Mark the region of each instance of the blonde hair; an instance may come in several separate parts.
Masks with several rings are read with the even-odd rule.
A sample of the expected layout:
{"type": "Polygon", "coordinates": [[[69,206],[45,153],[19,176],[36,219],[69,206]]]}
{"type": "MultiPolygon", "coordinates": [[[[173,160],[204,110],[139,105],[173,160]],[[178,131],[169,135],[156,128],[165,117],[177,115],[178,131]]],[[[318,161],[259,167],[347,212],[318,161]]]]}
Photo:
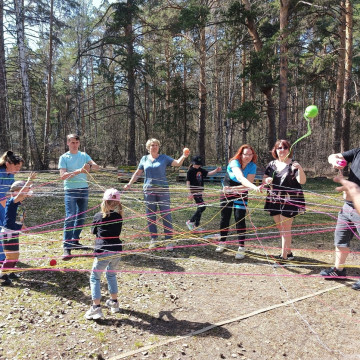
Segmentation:
{"type": "Polygon", "coordinates": [[[154,143],[158,144],[160,148],[160,141],[155,138],[153,138],[148,140],[147,140],[146,144],[146,148],[149,152],[151,144],[154,143]]]}
{"type": "Polygon", "coordinates": [[[116,209],[114,208],[118,207],[118,212],[123,218],[123,212],[122,205],[120,201],[110,200],[103,200],[101,204],[101,209],[102,217],[105,218],[109,216],[110,215],[110,211],[116,209]]]}

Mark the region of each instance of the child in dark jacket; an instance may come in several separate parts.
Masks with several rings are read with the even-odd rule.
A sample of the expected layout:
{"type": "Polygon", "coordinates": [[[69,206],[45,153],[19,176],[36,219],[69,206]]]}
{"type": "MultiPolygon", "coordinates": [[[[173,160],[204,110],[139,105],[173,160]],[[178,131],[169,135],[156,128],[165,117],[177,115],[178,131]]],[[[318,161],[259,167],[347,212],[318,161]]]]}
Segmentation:
{"type": "Polygon", "coordinates": [[[109,189],[105,191],[101,205],[101,212],[94,215],[92,226],[92,233],[96,235],[95,246],[95,257],[90,278],[90,282],[91,294],[93,302],[89,309],[85,315],[86,319],[96,320],[104,317],[100,305],[101,293],[100,282],[101,274],[105,271],[108,284],[108,288],[111,298],[106,301],[105,305],[110,309],[113,314],[120,311],[117,297],[118,289],[116,274],[120,259],[119,251],[122,252],[122,242],[119,237],[122,229],[122,206],[120,200],[120,194],[118,190],[114,189],[109,189]]]}
{"type": "Polygon", "coordinates": [[[206,206],[203,199],[204,183],[204,178],[209,175],[213,175],[222,170],[221,167],[217,167],[217,168],[209,172],[201,167],[203,164],[202,158],[199,156],[193,156],[191,164],[187,173],[187,177],[186,184],[189,190],[190,195],[198,206],[196,211],[190,219],[186,223],[187,227],[188,225],[189,230],[195,230],[195,228],[199,227],[202,213],[206,210],[206,206]]]}
{"type": "Polygon", "coordinates": [[[23,227],[24,213],[20,214],[23,216],[18,216],[19,211],[21,204],[21,202],[32,194],[30,187],[32,182],[36,177],[36,172],[31,172],[26,182],[24,181],[15,181],[11,186],[10,190],[11,196],[6,202],[2,236],[3,240],[3,247],[6,258],[1,267],[1,279],[3,280],[0,285],[3,286],[8,286],[12,284],[11,278],[16,278],[20,276],[13,271],[19,258],[19,232],[23,227]],[[20,217],[19,221],[17,221],[17,217],[20,217]]]}

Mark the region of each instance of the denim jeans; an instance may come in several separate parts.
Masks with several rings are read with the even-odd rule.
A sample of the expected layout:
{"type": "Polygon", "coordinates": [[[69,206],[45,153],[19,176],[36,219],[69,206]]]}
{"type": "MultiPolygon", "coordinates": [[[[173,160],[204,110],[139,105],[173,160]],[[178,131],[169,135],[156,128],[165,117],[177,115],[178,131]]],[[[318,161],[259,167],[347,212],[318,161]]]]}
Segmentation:
{"type": "Polygon", "coordinates": [[[86,211],[88,207],[88,188],[80,188],[78,189],[73,189],[65,190],[65,210],[66,216],[64,224],[64,233],[63,237],[64,243],[64,248],[70,248],[73,246],[72,242],[79,240],[80,234],[85,221],[86,211]]]}
{"type": "Polygon", "coordinates": [[[168,191],[161,190],[163,191],[151,192],[144,192],[144,197],[146,209],[146,214],[148,222],[148,228],[152,238],[157,238],[158,235],[156,221],[157,223],[157,207],[160,211],[159,214],[163,221],[163,225],[166,239],[171,239],[173,230],[172,223],[172,219],[170,209],[170,195],[168,191]]]}
{"type": "Polygon", "coordinates": [[[101,276],[105,269],[108,286],[108,290],[110,294],[117,294],[118,288],[115,269],[117,270],[121,258],[118,253],[103,253],[98,255],[94,260],[92,270],[90,277],[90,284],[92,300],[101,298],[101,289],[100,282],[101,276]]]}

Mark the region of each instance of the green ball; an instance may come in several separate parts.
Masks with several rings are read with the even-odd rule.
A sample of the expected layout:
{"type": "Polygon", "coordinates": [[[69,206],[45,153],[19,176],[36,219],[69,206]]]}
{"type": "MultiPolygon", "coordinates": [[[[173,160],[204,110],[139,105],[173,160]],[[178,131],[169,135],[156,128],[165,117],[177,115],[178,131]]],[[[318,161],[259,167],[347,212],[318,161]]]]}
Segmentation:
{"type": "Polygon", "coordinates": [[[304,115],[309,118],[313,118],[317,116],[318,114],[318,110],[317,106],[313,105],[308,106],[305,110],[305,111],[304,115]]]}

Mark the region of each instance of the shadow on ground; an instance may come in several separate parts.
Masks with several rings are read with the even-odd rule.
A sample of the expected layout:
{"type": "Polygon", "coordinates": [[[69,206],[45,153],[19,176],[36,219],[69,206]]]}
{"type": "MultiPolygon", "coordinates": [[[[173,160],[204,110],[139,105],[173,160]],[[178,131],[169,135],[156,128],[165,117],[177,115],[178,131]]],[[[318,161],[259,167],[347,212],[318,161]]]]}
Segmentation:
{"type": "MultiPolygon", "coordinates": [[[[206,322],[196,322],[185,320],[179,320],[175,318],[171,311],[161,311],[158,317],[156,317],[137,311],[121,309],[121,313],[129,315],[129,318],[117,319],[111,319],[97,320],[98,323],[103,325],[120,327],[126,325],[146,331],[152,334],[167,336],[183,336],[202,329],[213,326],[213,324],[206,322]]],[[[225,339],[229,339],[232,335],[228,330],[221,327],[215,327],[216,331],[213,330],[202,333],[202,336],[216,336],[225,339]]]]}

